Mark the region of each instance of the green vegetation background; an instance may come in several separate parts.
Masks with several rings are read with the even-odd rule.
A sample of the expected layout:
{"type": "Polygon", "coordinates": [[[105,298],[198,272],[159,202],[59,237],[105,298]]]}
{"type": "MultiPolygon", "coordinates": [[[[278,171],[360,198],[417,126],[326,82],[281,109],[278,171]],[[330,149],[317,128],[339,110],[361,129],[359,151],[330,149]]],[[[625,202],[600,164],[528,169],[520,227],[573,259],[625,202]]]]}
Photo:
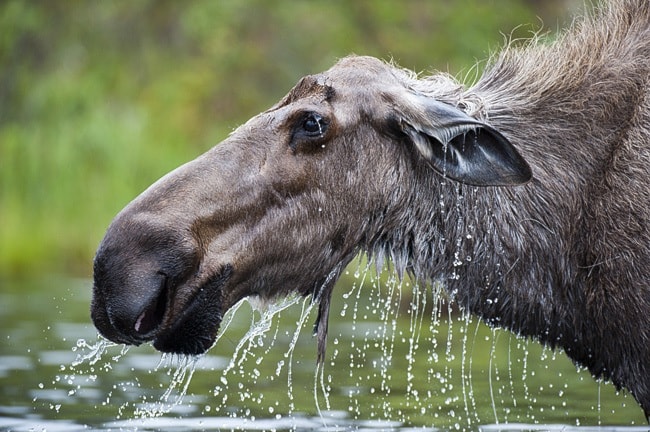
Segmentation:
{"type": "Polygon", "coordinates": [[[566,13],[567,1],[516,0],[326,1],[251,0],[243,1],[69,1],[5,1],[0,4],[0,276],[10,277],[51,272],[90,276],[94,251],[112,217],[137,194],[162,175],[221,141],[233,128],[277,101],[301,76],[327,69],[339,58],[352,53],[373,55],[419,71],[443,70],[459,76],[475,77],[474,64],[502,46],[506,36],[527,37],[543,23],[552,30],[559,26],[557,17],[566,13]]]}

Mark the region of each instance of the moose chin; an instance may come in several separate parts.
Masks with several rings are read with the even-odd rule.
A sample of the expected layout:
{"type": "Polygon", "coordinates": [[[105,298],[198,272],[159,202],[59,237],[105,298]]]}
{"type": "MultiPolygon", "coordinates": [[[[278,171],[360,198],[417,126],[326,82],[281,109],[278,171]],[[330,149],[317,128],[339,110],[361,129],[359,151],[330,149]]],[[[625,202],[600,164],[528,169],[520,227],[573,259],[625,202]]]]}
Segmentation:
{"type": "Polygon", "coordinates": [[[318,360],[324,360],[328,315],[334,281],[348,262],[360,252],[392,260],[397,271],[410,273],[425,284],[443,280],[449,300],[488,323],[563,350],[577,364],[629,391],[650,415],[650,35],[650,3],[645,0],[615,0],[578,20],[553,43],[510,47],[494,57],[477,83],[468,88],[443,73],[424,77],[370,57],[346,57],[323,73],[304,77],[281,101],[235,130],[225,141],[159,180],[123,209],[111,224],[95,256],[92,319],[102,335],[116,342],[135,345],[149,341],[162,352],[203,354],[214,343],[223,314],[243,297],[256,296],[268,300],[294,293],[311,297],[318,305],[318,360]],[[459,264],[455,256],[472,257],[459,264]]]}

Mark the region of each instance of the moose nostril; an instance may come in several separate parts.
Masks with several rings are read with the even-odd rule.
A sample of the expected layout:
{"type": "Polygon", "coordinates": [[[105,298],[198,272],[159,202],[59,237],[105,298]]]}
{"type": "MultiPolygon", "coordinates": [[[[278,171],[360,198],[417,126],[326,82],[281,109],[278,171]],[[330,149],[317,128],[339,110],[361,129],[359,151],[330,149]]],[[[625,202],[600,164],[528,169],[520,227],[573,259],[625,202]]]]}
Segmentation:
{"type": "Polygon", "coordinates": [[[161,283],[161,288],[156,298],[148,305],[144,309],[139,315],[134,324],[134,329],[138,334],[143,335],[150,333],[160,325],[163,319],[167,305],[167,295],[166,284],[167,278],[163,276],[163,279],[161,283]]]}

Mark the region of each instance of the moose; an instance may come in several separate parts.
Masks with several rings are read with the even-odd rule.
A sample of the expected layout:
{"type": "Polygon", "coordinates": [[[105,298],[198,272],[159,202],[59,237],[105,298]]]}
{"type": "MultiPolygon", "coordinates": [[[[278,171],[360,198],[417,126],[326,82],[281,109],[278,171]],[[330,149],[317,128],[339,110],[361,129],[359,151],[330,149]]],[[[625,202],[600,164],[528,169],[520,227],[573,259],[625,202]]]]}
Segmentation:
{"type": "Polygon", "coordinates": [[[101,334],[114,342],[136,345],[150,341],[159,351],[192,355],[206,352],[214,342],[224,313],[247,295],[270,300],[293,293],[311,297],[319,309],[316,326],[318,361],[324,361],[329,306],[335,281],[348,262],[362,252],[377,260],[389,259],[398,273],[410,274],[425,284],[442,283],[449,300],[491,324],[564,351],[577,365],[631,393],[650,417],[650,1],[618,0],[601,5],[577,20],[553,42],[530,41],[522,46],[508,46],[493,57],[474,85],[466,86],[444,72],[424,77],[373,57],[346,56],[325,72],[304,77],[281,101],[236,129],[223,142],[160,179],[125,207],[112,221],[95,255],[91,318],[101,334]]]}

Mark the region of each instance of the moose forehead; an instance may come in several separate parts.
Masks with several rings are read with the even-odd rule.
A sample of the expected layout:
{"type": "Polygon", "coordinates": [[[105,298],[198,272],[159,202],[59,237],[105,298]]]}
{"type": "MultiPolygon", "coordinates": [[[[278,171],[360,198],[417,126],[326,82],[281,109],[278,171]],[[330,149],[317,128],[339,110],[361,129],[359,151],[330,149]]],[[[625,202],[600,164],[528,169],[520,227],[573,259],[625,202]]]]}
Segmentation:
{"type": "MultiPolygon", "coordinates": [[[[286,96],[268,111],[274,111],[301,101],[310,101],[320,103],[350,103],[360,109],[366,108],[378,97],[385,98],[396,87],[403,87],[393,67],[373,57],[361,57],[356,56],[343,58],[331,68],[323,73],[303,77],[286,96]]],[[[337,115],[343,115],[345,110],[340,110],[337,115]]]]}
{"type": "Polygon", "coordinates": [[[314,75],[309,75],[301,79],[298,83],[278,105],[282,106],[298,100],[315,96],[321,97],[326,101],[332,101],[335,95],[342,93],[366,93],[374,88],[381,87],[392,87],[399,81],[394,73],[395,69],[391,66],[373,57],[348,57],[341,60],[328,70],[322,73],[314,75]]]}
{"type": "Polygon", "coordinates": [[[331,102],[335,96],[336,92],[333,86],[329,84],[323,75],[308,75],[310,76],[303,77],[297,84],[274,108],[281,108],[291,104],[299,100],[315,96],[326,102],[331,102]]]}

